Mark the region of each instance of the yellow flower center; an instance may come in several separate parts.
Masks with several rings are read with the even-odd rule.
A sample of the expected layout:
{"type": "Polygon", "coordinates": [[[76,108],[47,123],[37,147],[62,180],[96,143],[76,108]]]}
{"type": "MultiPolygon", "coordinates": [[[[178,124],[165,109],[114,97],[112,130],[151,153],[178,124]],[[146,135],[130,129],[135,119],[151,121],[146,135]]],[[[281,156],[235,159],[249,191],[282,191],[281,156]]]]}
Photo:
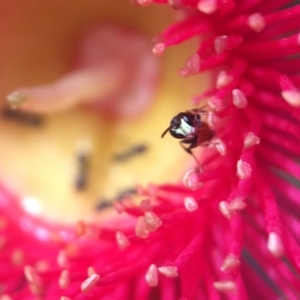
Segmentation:
{"type": "MultiPolygon", "coordinates": [[[[173,116],[192,107],[188,100],[194,95],[198,93],[201,85],[206,85],[202,78],[183,79],[176,73],[183,65],[188,53],[192,53],[194,44],[187,44],[176,48],[176,52],[171,49],[161,58],[162,75],[156,88],[156,98],[146,113],[135,119],[112,120],[108,118],[104,118],[91,110],[78,107],[46,116],[42,126],[32,127],[4,117],[0,119],[1,144],[0,153],[0,181],[19,196],[25,208],[54,220],[69,222],[80,219],[99,220],[113,213],[111,209],[97,209],[99,203],[116,201],[123,192],[135,188],[137,184],[146,185],[150,183],[160,184],[180,181],[183,173],[194,161],[169,134],[162,141],[160,135],[168,126],[173,116]],[[86,170],[78,161],[78,152],[86,144],[89,148],[87,156],[88,164],[86,170]],[[86,176],[86,186],[79,191],[76,187],[76,180],[81,170],[86,176]]],[[[30,5],[12,1],[8,6],[9,14],[0,13],[0,28],[3,41],[0,45],[0,67],[1,96],[4,100],[7,94],[20,86],[44,84],[55,80],[66,72],[66,63],[75,39],[88,24],[102,20],[107,23],[137,27],[151,38],[161,30],[169,21],[173,12],[157,7],[144,9],[119,1],[105,1],[105,4],[98,1],[65,1],[55,0],[45,3],[36,0],[32,0],[30,5]]]]}

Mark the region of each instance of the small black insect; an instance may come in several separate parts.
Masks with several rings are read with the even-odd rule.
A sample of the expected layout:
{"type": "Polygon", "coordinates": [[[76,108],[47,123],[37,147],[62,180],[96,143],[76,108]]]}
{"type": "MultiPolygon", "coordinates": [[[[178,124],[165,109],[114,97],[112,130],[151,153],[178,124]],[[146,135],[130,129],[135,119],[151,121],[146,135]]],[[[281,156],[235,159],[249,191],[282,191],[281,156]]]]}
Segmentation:
{"type": "Polygon", "coordinates": [[[209,128],[208,124],[201,120],[201,114],[206,114],[208,113],[201,108],[196,108],[188,111],[179,113],[171,120],[170,125],[162,134],[161,137],[162,139],[168,131],[173,137],[177,139],[181,139],[180,144],[185,151],[194,157],[194,158],[199,166],[199,163],[192,151],[192,149],[198,146],[203,145],[207,145],[214,135],[214,131],[209,128]],[[188,143],[187,147],[183,146],[188,143]]]}
{"type": "Polygon", "coordinates": [[[138,155],[140,155],[144,153],[148,150],[148,146],[146,144],[142,143],[131,146],[129,149],[128,149],[122,153],[116,154],[113,158],[114,161],[117,162],[124,162],[138,155]]]}
{"type": "Polygon", "coordinates": [[[4,108],[6,109],[2,110],[2,114],[3,118],[22,124],[34,127],[38,127],[44,124],[44,120],[42,116],[26,112],[19,110],[15,110],[8,108],[4,108]]]}

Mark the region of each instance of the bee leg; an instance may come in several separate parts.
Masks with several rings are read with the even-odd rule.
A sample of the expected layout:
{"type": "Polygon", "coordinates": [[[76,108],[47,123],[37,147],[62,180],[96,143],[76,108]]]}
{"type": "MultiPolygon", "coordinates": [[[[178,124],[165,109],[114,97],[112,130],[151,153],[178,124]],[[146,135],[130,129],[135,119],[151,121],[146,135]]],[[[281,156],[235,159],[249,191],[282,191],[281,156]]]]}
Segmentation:
{"type": "Polygon", "coordinates": [[[189,154],[192,155],[196,162],[200,170],[201,168],[200,164],[198,160],[194,154],[191,149],[195,148],[197,145],[194,144],[196,143],[192,143],[187,147],[184,146],[183,143],[187,143],[187,141],[184,140],[180,141],[180,144],[183,149],[189,154]]]}

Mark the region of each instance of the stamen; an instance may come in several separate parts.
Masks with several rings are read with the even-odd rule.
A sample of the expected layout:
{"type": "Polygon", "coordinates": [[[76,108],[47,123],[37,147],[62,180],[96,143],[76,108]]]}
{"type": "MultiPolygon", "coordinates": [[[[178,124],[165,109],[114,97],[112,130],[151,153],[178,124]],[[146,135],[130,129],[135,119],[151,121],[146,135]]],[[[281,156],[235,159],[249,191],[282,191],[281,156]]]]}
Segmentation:
{"type": "Polygon", "coordinates": [[[234,281],[226,280],[222,281],[220,281],[214,282],[214,288],[221,292],[234,292],[236,289],[236,283],[234,281]]]}
{"type": "Polygon", "coordinates": [[[192,197],[185,197],[184,200],[184,205],[187,211],[192,212],[198,209],[198,204],[196,200],[192,197]]]}
{"type": "Polygon", "coordinates": [[[242,91],[238,89],[234,89],[233,91],[232,89],[233,104],[238,108],[245,108],[247,106],[248,102],[246,97],[242,91]]]}
{"type": "Polygon", "coordinates": [[[9,295],[5,294],[4,294],[0,296],[0,300],[13,300],[9,295]]]}
{"type": "Polygon", "coordinates": [[[147,226],[148,226],[148,230],[152,232],[157,230],[162,224],[162,222],[160,218],[155,214],[153,212],[149,212],[149,211],[145,213],[144,221],[147,226]]]}
{"type": "Polygon", "coordinates": [[[249,27],[253,29],[254,31],[258,32],[262,31],[265,27],[266,25],[264,17],[260,13],[256,13],[251,15],[250,15],[248,19],[248,23],[249,27]]]}
{"type": "Polygon", "coordinates": [[[200,69],[200,62],[201,64],[200,56],[198,54],[194,54],[189,58],[187,60],[186,65],[189,70],[190,70],[190,74],[191,74],[195,75],[199,73],[200,69]]]}
{"type": "Polygon", "coordinates": [[[275,232],[271,232],[268,237],[268,240],[267,245],[268,249],[273,256],[278,257],[282,256],[284,253],[284,247],[280,236],[275,232]]]}
{"type": "Polygon", "coordinates": [[[67,254],[65,250],[61,250],[58,255],[57,260],[58,265],[62,268],[66,268],[68,264],[69,261],[68,258],[67,254]]]}
{"type": "Polygon", "coordinates": [[[207,122],[210,128],[213,129],[214,129],[216,125],[220,122],[220,118],[215,112],[209,111],[211,112],[208,112],[207,122]]]}
{"type": "Polygon", "coordinates": [[[227,85],[233,80],[232,76],[228,75],[227,72],[223,71],[220,71],[218,75],[217,76],[216,83],[216,87],[219,88],[223,87],[227,85]]]}
{"type": "Polygon", "coordinates": [[[245,148],[249,148],[260,143],[260,138],[253,133],[254,132],[249,132],[245,138],[244,141],[244,146],[245,148]]]}
{"type": "Polygon", "coordinates": [[[152,264],[149,268],[147,272],[145,277],[146,281],[150,287],[153,287],[158,285],[158,270],[156,265],[152,264]]]}
{"type": "Polygon", "coordinates": [[[201,187],[202,185],[202,184],[198,179],[199,171],[197,171],[194,169],[190,169],[190,170],[186,172],[182,180],[185,187],[193,191],[194,191],[201,187]]]}
{"type": "Polygon", "coordinates": [[[144,217],[139,217],[137,223],[135,230],[135,233],[137,237],[145,239],[148,237],[150,232],[148,227],[146,223],[145,222],[144,217]]]}
{"type": "Polygon", "coordinates": [[[87,228],[85,222],[81,220],[79,220],[76,224],[76,235],[78,238],[84,236],[87,230],[87,228]]]}
{"type": "Polygon", "coordinates": [[[159,267],[158,270],[159,272],[169,278],[174,278],[178,277],[178,268],[175,266],[161,266],[163,267],[159,267]]]}
{"type": "Polygon", "coordinates": [[[94,274],[96,274],[96,272],[94,268],[94,267],[91,266],[87,268],[87,273],[88,277],[89,277],[94,274]]]}
{"type": "Polygon", "coordinates": [[[237,176],[241,179],[247,179],[251,177],[252,173],[252,169],[249,163],[245,162],[246,161],[239,160],[237,163],[237,176]]]}
{"type": "Polygon", "coordinates": [[[207,105],[208,104],[210,108],[216,111],[220,111],[224,109],[224,107],[225,107],[223,102],[220,98],[216,96],[214,96],[210,97],[207,101],[207,105]]]}
{"type": "Polygon", "coordinates": [[[239,267],[240,263],[240,261],[235,255],[231,254],[229,254],[225,259],[220,269],[223,272],[228,272],[233,270],[239,267]]]}
{"type": "Polygon", "coordinates": [[[61,289],[67,289],[70,283],[70,274],[68,270],[63,270],[61,273],[60,278],[59,276],[58,284],[61,289]]]}
{"type": "Polygon", "coordinates": [[[298,107],[300,106],[300,92],[298,90],[292,91],[294,90],[288,90],[286,91],[282,91],[281,95],[287,102],[287,103],[291,105],[291,106],[298,107]]]}
{"type": "Polygon", "coordinates": [[[98,274],[92,274],[91,276],[84,281],[81,285],[81,291],[84,293],[88,293],[95,285],[96,287],[97,282],[99,281],[100,277],[98,274]]]}
{"type": "Polygon", "coordinates": [[[226,201],[221,201],[219,204],[219,209],[220,211],[223,215],[225,217],[228,219],[232,219],[230,218],[234,215],[235,211],[233,211],[230,207],[228,202],[226,201]]]}
{"type": "Polygon", "coordinates": [[[200,0],[197,5],[198,10],[206,14],[210,14],[214,13],[217,9],[217,1],[215,0],[200,0]]]}
{"type": "Polygon", "coordinates": [[[247,205],[244,200],[244,199],[240,197],[236,197],[235,199],[231,200],[231,202],[227,205],[229,205],[229,209],[235,211],[239,211],[244,209],[248,206],[247,205]]]}
{"type": "Polygon", "coordinates": [[[216,138],[212,139],[209,145],[209,148],[211,148],[215,147],[220,154],[221,155],[223,156],[226,155],[227,151],[227,148],[225,143],[219,138],[216,138]]]}
{"type": "Polygon", "coordinates": [[[11,254],[11,260],[14,265],[19,266],[23,264],[24,260],[24,252],[22,250],[18,249],[14,249],[11,254]]]}
{"type": "Polygon", "coordinates": [[[27,280],[28,281],[31,292],[35,295],[41,295],[43,290],[42,283],[40,278],[35,271],[36,270],[29,266],[25,266],[24,269],[24,273],[27,280]]]}
{"type": "Polygon", "coordinates": [[[117,231],[116,234],[116,241],[120,249],[122,250],[126,248],[130,245],[130,241],[129,240],[125,235],[125,234],[120,231],[117,231]]]}
{"type": "Polygon", "coordinates": [[[227,40],[228,42],[228,36],[226,35],[222,35],[224,36],[219,36],[215,38],[214,43],[214,47],[217,54],[220,54],[224,52],[226,48],[227,40]]]}
{"type": "Polygon", "coordinates": [[[155,45],[152,50],[152,53],[156,55],[162,55],[164,52],[166,48],[165,44],[163,43],[159,43],[155,45]]]}
{"type": "Polygon", "coordinates": [[[151,203],[150,199],[144,199],[146,200],[142,200],[139,206],[140,206],[141,210],[145,212],[150,211],[152,211],[153,207],[151,203]]]}
{"type": "Polygon", "coordinates": [[[138,2],[136,3],[142,6],[148,6],[152,4],[154,2],[151,0],[135,0],[138,2]]]}

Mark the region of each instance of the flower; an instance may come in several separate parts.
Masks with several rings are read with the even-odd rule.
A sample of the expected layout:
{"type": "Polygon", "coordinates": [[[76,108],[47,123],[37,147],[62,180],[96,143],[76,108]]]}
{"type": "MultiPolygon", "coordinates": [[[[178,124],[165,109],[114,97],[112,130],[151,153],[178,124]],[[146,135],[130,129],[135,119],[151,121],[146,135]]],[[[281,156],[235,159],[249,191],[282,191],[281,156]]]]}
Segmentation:
{"type": "MultiPolygon", "coordinates": [[[[4,284],[2,299],[31,299],[35,296],[47,299],[181,299],[253,299],[258,296],[267,299],[297,299],[300,287],[298,282],[299,262],[298,230],[299,154],[299,79],[297,67],[299,63],[299,21],[297,16],[300,5],[287,1],[266,2],[260,1],[244,1],[240,2],[205,0],[197,1],[168,1],[171,6],[184,12],[185,19],[163,31],[153,49],[154,54],[162,54],[169,46],[178,44],[192,37],[202,36],[198,52],[190,57],[180,72],[182,76],[190,76],[209,69],[216,85],[208,91],[195,97],[192,104],[197,105],[206,98],[208,107],[206,121],[215,134],[209,146],[197,156],[201,167],[189,169],[184,175],[182,184],[168,183],[138,188],[138,193],[143,200],[137,205],[132,201],[117,202],[115,207],[121,215],[100,223],[79,221],[75,227],[58,225],[25,214],[6,189],[2,187],[1,204],[2,212],[1,227],[2,233],[0,258],[3,263],[0,279],[4,284]]],[[[152,1],[139,1],[145,5],[152,1]]]]}

